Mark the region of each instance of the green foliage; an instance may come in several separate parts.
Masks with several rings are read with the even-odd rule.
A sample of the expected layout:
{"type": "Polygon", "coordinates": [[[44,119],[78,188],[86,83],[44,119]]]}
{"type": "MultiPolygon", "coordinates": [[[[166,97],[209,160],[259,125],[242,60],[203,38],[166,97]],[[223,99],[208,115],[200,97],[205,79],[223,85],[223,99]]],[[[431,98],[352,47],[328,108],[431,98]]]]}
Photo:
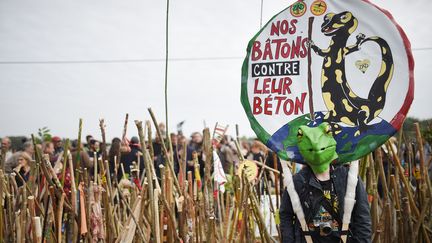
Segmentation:
{"type": "Polygon", "coordinates": [[[48,127],[38,128],[38,137],[36,137],[36,142],[39,143],[50,141],[51,141],[52,137],[51,133],[50,135],[50,129],[48,127]]]}
{"type": "Polygon", "coordinates": [[[415,140],[416,135],[415,134],[415,128],[414,123],[419,123],[421,132],[424,139],[430,143],[431,145],[432,141],[432,119],[428,119],[422,120],[416,118],[410,117],[409,117],[404,121],[403,128],[403,134],[404,132],[406,138],[410,138],[411,140],[415,140]]]}
{"type": "Polygon", "coordinates": [[[422,135],[425,140],[430,144],[432,144],[432,130],[429,126],[429,128],[424,130],[423,131],[422,135]]]}

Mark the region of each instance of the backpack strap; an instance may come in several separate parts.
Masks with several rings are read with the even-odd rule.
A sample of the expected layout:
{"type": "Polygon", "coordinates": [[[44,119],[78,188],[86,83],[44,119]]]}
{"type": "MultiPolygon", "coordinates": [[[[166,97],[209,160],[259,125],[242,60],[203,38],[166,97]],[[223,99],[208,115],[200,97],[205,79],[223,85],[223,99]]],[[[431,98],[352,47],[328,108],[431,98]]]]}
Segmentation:
{"type": "Polygon", "coordinates": [[[350,222],[352,213],[356,200],[355,201],[356,193],[356,188],[358,181],[359,161],[357,160],[352,162],[351,162],[348,174],[347,185],[346,192],[344,200],[344,214],[342,218],[342,225],[341,237],[343,242],[347,242],[347,235],[349,234],[342,234],[344,232],[348,232],[350,222]]]}
{"type": "Polygon", "coordinates": [[[300,223],[302,231],[307,243],[311,243],[313,242],[307,225],[302,207],[300,201],[298,194],[295,189],[291,171],[288,167],[287,165],[287,161],[285,161],[281,160],[281,164],[283,172],[284,178],[284,185],[290,197],[291,202],[293,210],[296,216],[300,223]]]}

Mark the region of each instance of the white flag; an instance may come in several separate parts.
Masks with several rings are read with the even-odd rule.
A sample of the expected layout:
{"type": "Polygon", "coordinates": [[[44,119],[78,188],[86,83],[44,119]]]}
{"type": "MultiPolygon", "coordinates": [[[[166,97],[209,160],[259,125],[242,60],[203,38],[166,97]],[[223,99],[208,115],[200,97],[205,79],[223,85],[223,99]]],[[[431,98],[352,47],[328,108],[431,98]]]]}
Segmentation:
{"type": "Polygon", "coordinates": [[[224,184],[226,182],[227,182],[226,176],[224,171],[219,157],[215,149],[214,151],[213,149],[214,170],[214,180],[217,184],[219,186],[219,190],[223,193],[225,191],[224,184]]]}

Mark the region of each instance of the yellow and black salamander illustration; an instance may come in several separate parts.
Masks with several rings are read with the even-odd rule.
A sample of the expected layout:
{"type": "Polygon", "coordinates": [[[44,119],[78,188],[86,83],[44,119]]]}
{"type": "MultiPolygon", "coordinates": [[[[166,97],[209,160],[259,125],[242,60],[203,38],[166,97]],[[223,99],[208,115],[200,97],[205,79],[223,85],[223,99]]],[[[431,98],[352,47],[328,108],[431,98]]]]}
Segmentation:
{"type": "MultiPolygon", "coordinates": [[[[341,122],[350,126],[357,126],[360,132],[367,130],[367,124],[379,115],[382,111],[385,105],[387,89],[392,79],[394,68],[392,53],[388,43],[383,39],[377,36],[374,36],[366,38],[364,34],[358,34],[354,45],[347,46],[348,37],[357,29],[358,21],[351,12],[346,11],[338,14],[329,13],[324,16],[324,21],[321,27],[321,32],[326,36],[332,37],[328,49],[321,49],[314,44],[312,40],[308,43],[313,51],[320,56],[324,58],[322,68],[321,80],[322,94],[325,104],[328,110],[324,120],[332,124],[337,131],[339,126],[335,123],[341,122]],[[359,97],[350,87],[345,72],[345,56],[359,50],[360,46],[367,41],[372,41],[378,44],[380,48],[382,59],[380,71],[370,90],[367,98],[359,97]]],[[[362,82],[362,80],[350,80],[350,82],[362,82]]]]}

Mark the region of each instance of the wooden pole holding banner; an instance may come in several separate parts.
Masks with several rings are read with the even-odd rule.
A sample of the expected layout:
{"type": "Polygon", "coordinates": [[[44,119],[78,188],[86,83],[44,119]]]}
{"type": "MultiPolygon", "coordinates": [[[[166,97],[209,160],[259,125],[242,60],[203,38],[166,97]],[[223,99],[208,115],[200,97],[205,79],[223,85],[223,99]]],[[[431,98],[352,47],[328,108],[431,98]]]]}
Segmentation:
{"type": "MultiPolygon", "coordinates": [[[[313,97],[312,80],[312,76],[311,67],[312,63],[311,52],[311,45],[308,45],[308,52],[307,56],[308,64],[308,87],[309,101],[309,105],[310,117],[313,122],[315,120],[313,102],[313,97]]],[[[308,26],[308,40],[311,41],[312,37],[312,30],[314,19],[314,17],[309,17],[308,26]]]]}

